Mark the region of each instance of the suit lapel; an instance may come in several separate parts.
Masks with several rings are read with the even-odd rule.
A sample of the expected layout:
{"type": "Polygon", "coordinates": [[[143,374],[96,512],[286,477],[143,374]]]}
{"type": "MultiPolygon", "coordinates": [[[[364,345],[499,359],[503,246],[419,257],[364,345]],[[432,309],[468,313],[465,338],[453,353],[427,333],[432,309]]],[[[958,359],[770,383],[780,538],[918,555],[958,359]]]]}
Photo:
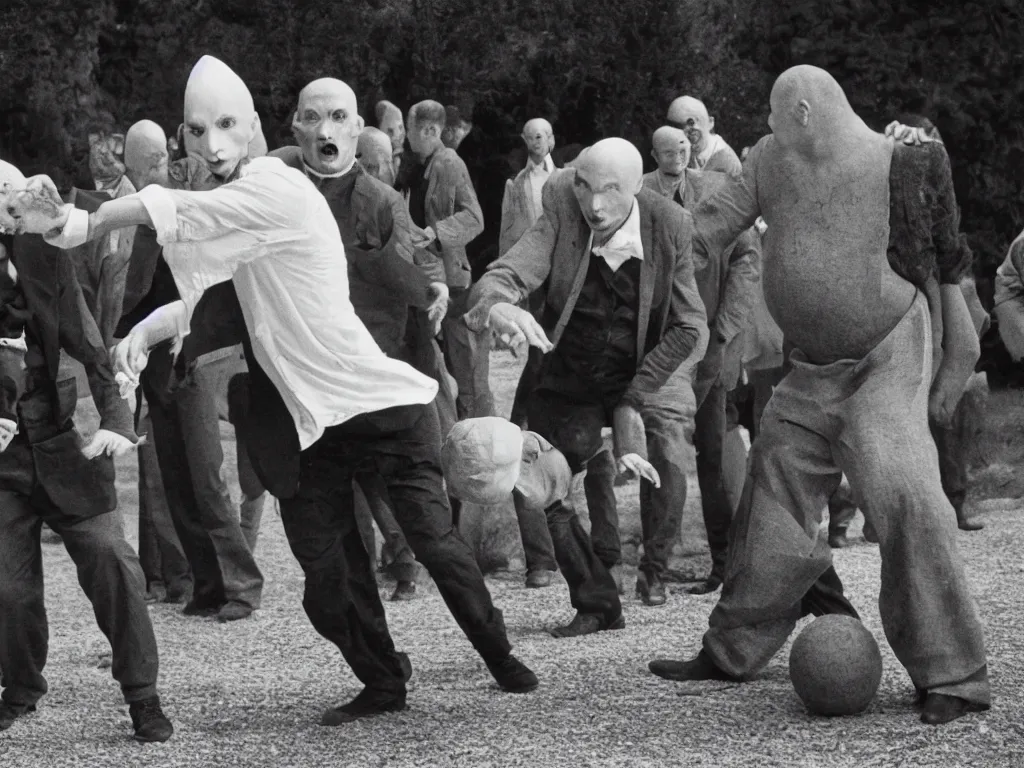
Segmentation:
{"type": "Polygon", "coordinates": [[[576,254],[578,261],[576,270],[571,288],[551,339],[553,344],[557,345],[563,331],[568,322],[580,294],[589,268],[590,252],[592,247],[593,235],[576,205],[575,209],[577,213],[578,221],[577,231],[570,245],[570,252],[576,254]],[[585,243],[585,247],[581,251],[580,242],[585,243]]]}
{"type": "Polygon", "coordinates": [[[637,363],[639,368],[643,358],[653,298],[656,270],[655,257],[652,232],[653,228],[649,210],[637,199],[636,203],[640,208],[641,237],[644,256],[641,266],[639,300],[637,323],[637,363]]]}

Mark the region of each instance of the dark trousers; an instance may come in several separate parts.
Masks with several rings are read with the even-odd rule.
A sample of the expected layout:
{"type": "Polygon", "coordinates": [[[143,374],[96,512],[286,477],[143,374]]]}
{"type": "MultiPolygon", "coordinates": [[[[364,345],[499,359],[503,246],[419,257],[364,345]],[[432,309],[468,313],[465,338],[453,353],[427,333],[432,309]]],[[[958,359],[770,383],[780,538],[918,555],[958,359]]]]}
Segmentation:
{"type": "Polygon", "coordinates": [[[727,429],[727,393],[725,387],[717,381],[707,391],[705,398],[696,411],[693,441],[696,452],[696,469],[702,500],[702,510],[712,562],[712,575],[723,579],[727,553],[728,535],[734,512],[728,493],[724,447],[727,429]]]}
{"type": "MultiPolygon", "coordinates": [[[[174,527],[167,502],[154,443],[151,438],[138,447],[139,537],[139,560],[146,579],[147,589],[155,585],[164,586],[170,594],[181,594],[191,589],[191,575],[189,563],[174,527]]],[[[140,435],[151,433],[151,426],[144,400],[138,430],[140,435]]]]}
{"type": "Polygon", "coordinates": [[[354,503],[356,516],[362,538],[373,565],[376,555],[376,547],[373,521],[377,524],[383,538],[381,559],[386,573],[399,582],[411,582],[415,580],[417,572],[415,557],[391,509],[385,480],[377,474],[368,473],[356,475],[354,503]]]}
{"type": "Polygon", "coordinates": [[[301,454],[299,487],[296,496],[281,500],[281,515],[288,542],[305,575],[304,609],[317,632],[338,646],[357,678],[371,689],[404,690],[405,678],[390,635],[370,560],[359,531],[353,500],[353,480],[356,473],[372,472],[385,479],[394,514],[416,556],[430,574],[457,623],[485,662],[499,662],[511,652],[501,612],[494,606],[472,551],[453,525],[440,470],[440,432],[434,407],[415,405],[366,414],[327,430],[320,440],[301,454]]]}
{"type": "MultiPolygon", "coordinates": [[[[557,564],[569,587],[571,604],[578,612],[601,615],[608,622],[616,620],[622,612],[616,585],[607,567],[596,554],[589,535],[583,528],[576,513],[566,501],[558,501],[545,510],[547,526],[553,543],[557,564]]],[[[542,386],[533,392],[527,403],[527,416],[530,429],[543,437],[564,454],[574,474],[581,472],[588,461],[603,449],[601,430],[610,420],[609,410],[602,403],[587,403],[580,398],[565,395],[542,386]]],[[[520,502],[518,495],[514,495],[520,520],[528,512],[520,502]]]]}
{"type": "Polygon", "coordinates": [[[192,569],[194,585],[193,597],[197,605],[215,607],[231,600],[257,609],[260,604],[263,578],[245,539],[222,474],[223,455],[216,396],[200,378],[193,377],[185,383],[165,402],[153,389],[153,381],[144,374],[142,378],[143,389],[149,405],[155,443],[168,504],[175,527],[192,569]]]}
{"type": "MultiPolygon", "coordinates": [[[[645,480],[640,480],[640,510],[643,553],[638,569],[646,575],[661,577],[667,569],[685,506],[687,491],[686,468],[686,448],[694,418],[694,397],[688,371],[680,370],[657,392],[644,396],[638,408],[646,431],[648,458],[660,475],[662,487],[656,488],[645,480]]],[[[599,432],[610,415],[602,415],[597,430],[598,452],[586,462],[587,475],[584,483],[591,525],[590,535],[594,552],[607,569],[621,561],[621,545],[614,482],[617,470],[612,454],[603,448],[599,432]]],[[[549,438],[557,448],[558,443],[549,438]]]]}
{"type": "Polygon", "coordinates": [[[489,381],[490,331],[474,332],[463,322],[462,316],[465,312],[469,289],[452,289],[450,314],[443,321],[443,349],[445,361],[458,387],[456,403],[458,419],[495,416],[495,407],[489,381]]]}
{"type": "MultiPolygon", "coordinates": [[[[47,524],[59,534],[77,569],[79,583],[92,604],[97,624],[112,646],[112,676],[119,682],[126,702],[135,702],[155,695],[158,670],[157,644],[144,598],[145,584],[138,558],[126,541],[118,513],[107,513],[81,520],[47,515],[47,524]]],[[[40,536],[42,518],[25,495],[9,491],[0,491],[0,674],[4,688],[2,701],[16,705],[34,705],[48,690],[43,673],[48,651],[48,627],[45,605],[40,536]]]]}

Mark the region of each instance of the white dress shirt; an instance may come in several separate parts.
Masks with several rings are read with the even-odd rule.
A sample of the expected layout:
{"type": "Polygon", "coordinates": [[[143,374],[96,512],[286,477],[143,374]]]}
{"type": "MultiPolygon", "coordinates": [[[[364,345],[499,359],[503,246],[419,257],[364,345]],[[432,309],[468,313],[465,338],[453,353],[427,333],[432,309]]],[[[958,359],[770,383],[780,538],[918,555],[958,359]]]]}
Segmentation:
{"type": "MultiPolygon", "coordinates": [[[[609,239],[604,245],[591,248],[594,254],[604,259],[614,273],[630,258],[636,258],[642,261],[644,257],[638,206],[634,199],[631,211],[627,219],[623,224],[609,239]]],[[[591,233],[590,239],[591,245],[594,239],[591,233]]]]}
{"type": "Polygon", "coordinates": [[[526,168],[527,177],[529,184],[530,194],[529,198],[532,209],[534,222],[543,214],[542,197],[543,186],[555,168],[552,158],[549,153],[540,164],[535,163],[532,158],[528,158],[526,168]]]}
{"type": "Polygon", "coordinates": [[[189,318],[204,290],[221,281],[233,279],[257,361],[277,387],[295,423],[302,449],[308,448],[329,428],[361,414],[403,405],[431,403],[438,389],[436,382],[405,363],[386,357],[356,314],[350,300],[346,258],[338,226],[326,200],[303,173],[287,166],[277,158],[261,157],[246,164],[239,179],[214,190],[197,192],[171,190],[152,185],[138,193],[152,220],[189,318]]]}

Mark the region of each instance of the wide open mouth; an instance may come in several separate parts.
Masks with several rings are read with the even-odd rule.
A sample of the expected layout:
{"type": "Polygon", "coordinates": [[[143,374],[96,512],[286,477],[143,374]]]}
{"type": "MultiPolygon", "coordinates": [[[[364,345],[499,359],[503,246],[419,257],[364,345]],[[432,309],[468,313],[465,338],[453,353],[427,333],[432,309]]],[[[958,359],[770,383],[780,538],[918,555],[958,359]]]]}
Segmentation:
{"type": "Polygon", "coordinates": [[[338,158],[339,152],[337,145],[330,143],[320,144],[318,149],[320,156],[328,160],[332,160],[338,158]]]}

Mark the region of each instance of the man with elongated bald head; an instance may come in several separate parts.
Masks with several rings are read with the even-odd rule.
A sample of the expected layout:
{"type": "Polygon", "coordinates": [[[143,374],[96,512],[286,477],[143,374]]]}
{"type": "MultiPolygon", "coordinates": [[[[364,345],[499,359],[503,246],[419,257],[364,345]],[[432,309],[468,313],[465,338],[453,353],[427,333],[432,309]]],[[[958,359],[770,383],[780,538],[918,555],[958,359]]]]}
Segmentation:
{"type": "Polygon", "coordinates": [[[714,130],[715,122],[703,102],[691,96],[681,96],[673,101],[668,110],[667,121],[670,126],[684,131],[690,145],[690,153],[687,167],[699,170],[720,171],[728,173],[740,173],[741,164],[734,150],[714,130]]]}
{"type": "MultiPolygon", "coordinates": [[[[933,376],[930,307],[918,279],[930,277],[936,264],[896,271],[890,264],[890,227],[923,202],[916,187],[907,191],[892,182],[906,155],[889,139],[870,130],[853,111],[837,81],[820,68],[801,66],[783,72],[771,90],[771,132],[750,151],[741,177],[734,177],[693,211],[697,233],[709,242],[728,243],[762,216],[766,223],[763,287],[768,308],[792,347],[791,370],[773,393],[751,452],[748,482],[732,530],[722,596],[711,615],[701,652],[691,661],[657,660],[649,665],[654,673],[673,680],[750,678],[770,661],[805,612],[855,613],[832,570],[828,542],[817,534],[821,513],[846,472],[862,510],[879,536],[882,567],[879,606],[886,637],[918,690],[924,723],[940,724],[990,705],[983,633],[955,543],[956,517],[941,487],[937,454],[929,429],[929,412],[940,416],[958,398],[971,371],[962,371],[961,356],[950,348],[933,376]]],[[[969,319],[958,284],[964,267],[954,236],[928,244],[944,253],[937,263],[943,305],[958,306],[969,319]]]]}
{"type": "MultiPolygon", "coordinates": [[[[490,328],[497,338],[514,348],[528,343],[545,353],[537,385],[527,404],[528,425],[564,454],[575,474],[603,449],[601,428],[614,425],[619,470],[628,474],[638,469],[630,454],[645,456],[658,473],[665,500],[685,481],[685,424],[694,399],[686,370],[676,375],[687,358],[699,359],[708,341],[707,318],[694,281],[691,214],[642,187],[642,157],[633,145],[619,137],[600,141],[581,154],[573,168],[554,172],[543,187],[543,214],[513,247],[490,267],[472,291],[466,321],[475,331],[490,328]],[[539,321],[519,305],[546,282],[547,292],[539,321]]],[[[617,586],[573,510],[562,501],[543,510],[516,509],[521,519],[530,513],[545,516],[560,570],[567,581],[576,615],[568,625],[551,630],[556,637],[572,637],[624,626],[617,586]]],[[[650,476],[641,479],[641,505],[652,510],[653,531],[645,531],[645,544],[674,543],[673,515],[652,500],[660,491],[650,476]]],[[[664,552],[646,551],[643,568],[655,569],[664,552]]]]}
{"type": "MultiPolygon", "coordinates": [[[[281,515],[289,543],[306,576],[304,606],[315,629],[336,644],[365,687],[353,700],[324,712],[320,724],[331,726],[404,709],[411,666],[391,640],[367,552],[357,533],[351,483],[360,470],[385,477],[396,516],[407,528],[414,551],[436,580],[453,614],[501,687],[514,693],[535,689],[538,678],[512,655],[501,613],[493,604],[470,548],[453,527],[440,469],[440,431],[432,404],[438,385],[404,361],[387,355],[358,316],[349,297],[349,269],[338,221],[365,223],[354,211],[331,209],[357,179],[351,175],[361,122],[351,89],[338,81],[315,81],[303,94],[295,120],[303,171],[273,156],[243,161],[255,126],[250,99],[236,92],[242,81],[227,76],[202,84],[211,105],[222,91],[221,107],[195,114],[186,124],[201,141],[209,171],[234,179],[203,194],[150,187],[83,218],[65,209],[56,217],[25,211],[22,222],[39,231],[61,230],[54,242],[76,242],[120,226],[147,224],[156,230],[182,299],[155,311],[132,330],[115,352],[120,369],[131,376],[145,366],[146,351],[160,341],[206,335],[210,347],[241,331],[249,372],[238,384],[238,422],[261,480],[281,501],[281,515]],[[227,313],[208,306],[211,296],[229,306],[227,313]],[[331,192],[331,204],[317,186],[331,192]]],[[[394,247],[380,243],[376,261],[402,260],[394,247]]]]}

